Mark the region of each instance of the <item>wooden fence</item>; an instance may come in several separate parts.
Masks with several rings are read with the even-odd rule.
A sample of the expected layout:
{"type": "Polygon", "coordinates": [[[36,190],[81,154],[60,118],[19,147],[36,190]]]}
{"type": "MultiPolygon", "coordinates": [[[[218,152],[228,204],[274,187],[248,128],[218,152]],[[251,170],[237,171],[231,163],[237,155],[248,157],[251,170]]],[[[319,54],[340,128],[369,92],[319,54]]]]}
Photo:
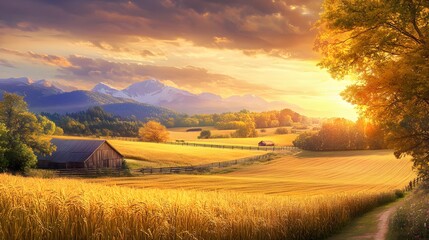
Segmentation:
{"type": "Polygon", "coordinates": [[[210,144],[201,143],[189,142],[175,141],[177,142],[165,142],[165,144],[169,144],[185,146],[203,147],[216,148],[228,149],[247,150],[252,150],[271,151],[275,151],[288,150],[297,149],[297,147],[291,145],[289,146],[250,146],[230,145],[210,144]]]}
{"type": "Polygon", "coordinates": [[[267,153],[267,154],[256,156],[227,161],[220,162],[216,162],[205,164],[190,166],[176,166],[172,167],[148,168],[142,168],[134,171],[143,174],[164,174],[185,173],[202,172],[206,172],[213,168],[223,168],[238,164],[256,162],[254,161],[270,160],[273,155],[272,153],[267,153]]]}
{"type": "Polygon", "coordinates": [[[109,169],[105,168],[107,169],[58,169],[54,170],[55,175],[62,177],[91,177],[110,176],[126,176],[130,175],[130,174],[128,170],[118,169],[109,169]]]}

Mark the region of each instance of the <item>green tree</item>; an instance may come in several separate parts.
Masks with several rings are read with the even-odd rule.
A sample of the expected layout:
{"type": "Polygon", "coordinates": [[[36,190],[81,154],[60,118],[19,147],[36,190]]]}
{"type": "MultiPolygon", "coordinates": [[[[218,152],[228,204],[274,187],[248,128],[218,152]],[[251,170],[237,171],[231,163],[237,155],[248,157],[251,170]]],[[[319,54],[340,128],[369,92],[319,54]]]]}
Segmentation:
{"type": "Polygon", "coordinates": [[[429,48],[429,0],[325,0],[323,7],[324,8],[319,25],[320,32],[315,46],[321,53],[323,57],[320,66],[327,69],[334,78],[341,79],[348,75],[353,77],[355,81],[343,94],[346,100],[359,106],[362,114],[371,119],[376,125],[380,126],[390,144],[395,150],[395,156],[400,157],[409,153],[413,158],[415,167],[420,170],[420,174],[428,180],[429,174],[429,48]]]}
{"type": "Polygon", "coordinates": [[[42,130],[45,135],[50,135],[54,134],[56,130],[56,126],[55,123],[48,119],[47,117],[39,115],[40,116],[37,116],[38,121],[42,128],[42,130]]]}
{"type": "Polygon", "coordinates": [[[166,142],[169,138],[169,134],[165,126],[164,126],[158,122],[154,121],[150,121],[145,124],[139,130],[139,135],[142,140],[142,141],[149,142],[158,142],[156,143],[162,142],[166,142]]]}
{"type": "Polygon", "coordinates": [[[4,124],[2,123],[0,123],[0,172],[3,172],[7,170],[8,166],[8,162],[6,158],[5,154],[7,151],[7,130],[4,124]]]}
{"type": "Polygon", "coordinates": [[[34,167],[37,162],[35,154],[49,154],[56,148],[49,141],[42,138],[44,131],[43,126],[38,120],[36,116],[28,111],[27,105],[21,96],[14,94],[4,93],[3,97],[3,101],[0,102],[0,122],[3,122],[6,130],[4,143],[1,147],[6,149],[4,154],[6,162],[7,168],[13,171],[23,171],[30,167],[34,167]]]}
{"type": "Polygon", "coordinates": [[[211,136],[211,131],[209,130],[203,130],[202,132],[201,130],[199,137],[197,138],[202,139],[209,139],[211,136]]]}

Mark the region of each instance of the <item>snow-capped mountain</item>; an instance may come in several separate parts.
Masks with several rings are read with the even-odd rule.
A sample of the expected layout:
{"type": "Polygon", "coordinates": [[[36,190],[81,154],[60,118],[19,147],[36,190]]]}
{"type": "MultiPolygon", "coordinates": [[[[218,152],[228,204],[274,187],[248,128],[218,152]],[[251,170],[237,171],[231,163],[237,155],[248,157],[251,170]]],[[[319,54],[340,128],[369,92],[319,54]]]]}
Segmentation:
{"type": "Polygon", "coordinates": [[[122,90],[119,90],[105,83],[99,83],[91,90],[94,92],[108,94],[115,97],[130,99],[139,102],[169,108],[176,111],[190,114],[203,113],[216,113],[246,109],[253,111],[263,111],[287,108],[299,109],[299,107],[283,102],[269,102],[255,95],[232,96],[227,98],[222,98],[221,96],[211,93],[207,93],[195,94],[185,90],[169,86],[157,80],[149,79],[144,81],[135,83],[122,90]]]}
{"type": "Polygon", "coordinates": [[[111,86],[110,85],[103,82],[101,82],[94,86],[95,87],[91,90],[94,92],[96,92],[106,94],[113,95],[118,92],[119,92],[119,90],[111,86]]]}

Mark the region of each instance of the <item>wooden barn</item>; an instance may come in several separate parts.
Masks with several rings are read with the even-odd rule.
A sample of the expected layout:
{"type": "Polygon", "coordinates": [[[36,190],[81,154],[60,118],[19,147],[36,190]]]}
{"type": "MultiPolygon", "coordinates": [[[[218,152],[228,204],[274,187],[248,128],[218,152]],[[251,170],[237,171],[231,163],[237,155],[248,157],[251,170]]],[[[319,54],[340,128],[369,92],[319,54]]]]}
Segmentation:
{"type": "Polygon", "coordinates": [[[51,154],[53,155],[42,156],[38,158],[38,167],[41,168],[67,169],[72,168],[99,169],[100,168],[115,168],[117,169],[122,167],[123,155],[114,148],[105,140],[80,140],[52,139],[51,143],[57,147],[56,151],[51,154]]]}

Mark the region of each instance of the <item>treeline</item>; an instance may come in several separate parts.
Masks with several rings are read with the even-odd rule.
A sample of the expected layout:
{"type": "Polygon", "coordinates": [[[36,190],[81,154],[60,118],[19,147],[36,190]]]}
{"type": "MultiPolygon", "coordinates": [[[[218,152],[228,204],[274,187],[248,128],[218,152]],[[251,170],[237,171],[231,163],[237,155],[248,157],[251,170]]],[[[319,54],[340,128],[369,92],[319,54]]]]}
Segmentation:
{"type": "Polygon", "coordinates": [[[295,123],[300,123],[305,125],[313,123],[318,123],[319,119],[311,119],[301,115],[289,109],[285,109],[280,111],[273,111],[258,113],[251,112],[246,110],[234,113],[210,114],[199,114],[190,116],[185,114],[179,114],[174,117],[170,116],[161,116],[145,119],[145,121],[141,121],[132,116],[128,118],[119,117],[107,112],[100,107],[93,107],[87,110],[79,112],[62,115],[59,114],[41,113],[63,129],[65,134],[72,135],[120,136],[125,137],[137,137],[139,128],[145,123],[149,121],[154,121],[159,122],[167,127],[181,127],[212,126],[222,130],[230,130],[228,129],[240,130],[235,134],[240,137],[247,136],[256,136],[255,128],[278,127],[291,126],[295,123]]]}
{"type": "Polygon", "coordinates": [[[143,124],[142,122],[131,118],[127,119],[116,116],[106,112],[100,107],[96,106],[84,111],[69,114],[61,115],[57,113],[52,114],[48,113],[41,113],[63,129],[64,133],[68,135],[84,135],[107,136],[138,137],[138,130],[143,124]]]}
{"type": "MultiPolygon", "coordinates": [[[[295,123],[309,124],[321,122],[316,118],[309,118],[293,111],[289,109],[284,109],[280,111],[270,111],[258,113],[252,112],[245,110],[233,113],[211,114],[199,114],[191,116],[179,116],[174,120],[175,122],[174,127],[208,126],[214,126],[218,129],[223,130],[237,129],[244,122],[254,122],[256,128],[280,127],[291,126],[295,123]]],[[[167,122],[166,127],[172,127],[167,122]]]]}
{"type": "Polygon", "coordinates": [[[298,147],[305,150],[320,151],[349,150],[380,149],[386,148],[383,131],[375,125],[362,119],[355,122],[340,118],[338,118],[325,122],[322,126],[320,131],[316,133],[305,132],[298,136],[296,140],[293,142],[294,146],[298,147]]]}

